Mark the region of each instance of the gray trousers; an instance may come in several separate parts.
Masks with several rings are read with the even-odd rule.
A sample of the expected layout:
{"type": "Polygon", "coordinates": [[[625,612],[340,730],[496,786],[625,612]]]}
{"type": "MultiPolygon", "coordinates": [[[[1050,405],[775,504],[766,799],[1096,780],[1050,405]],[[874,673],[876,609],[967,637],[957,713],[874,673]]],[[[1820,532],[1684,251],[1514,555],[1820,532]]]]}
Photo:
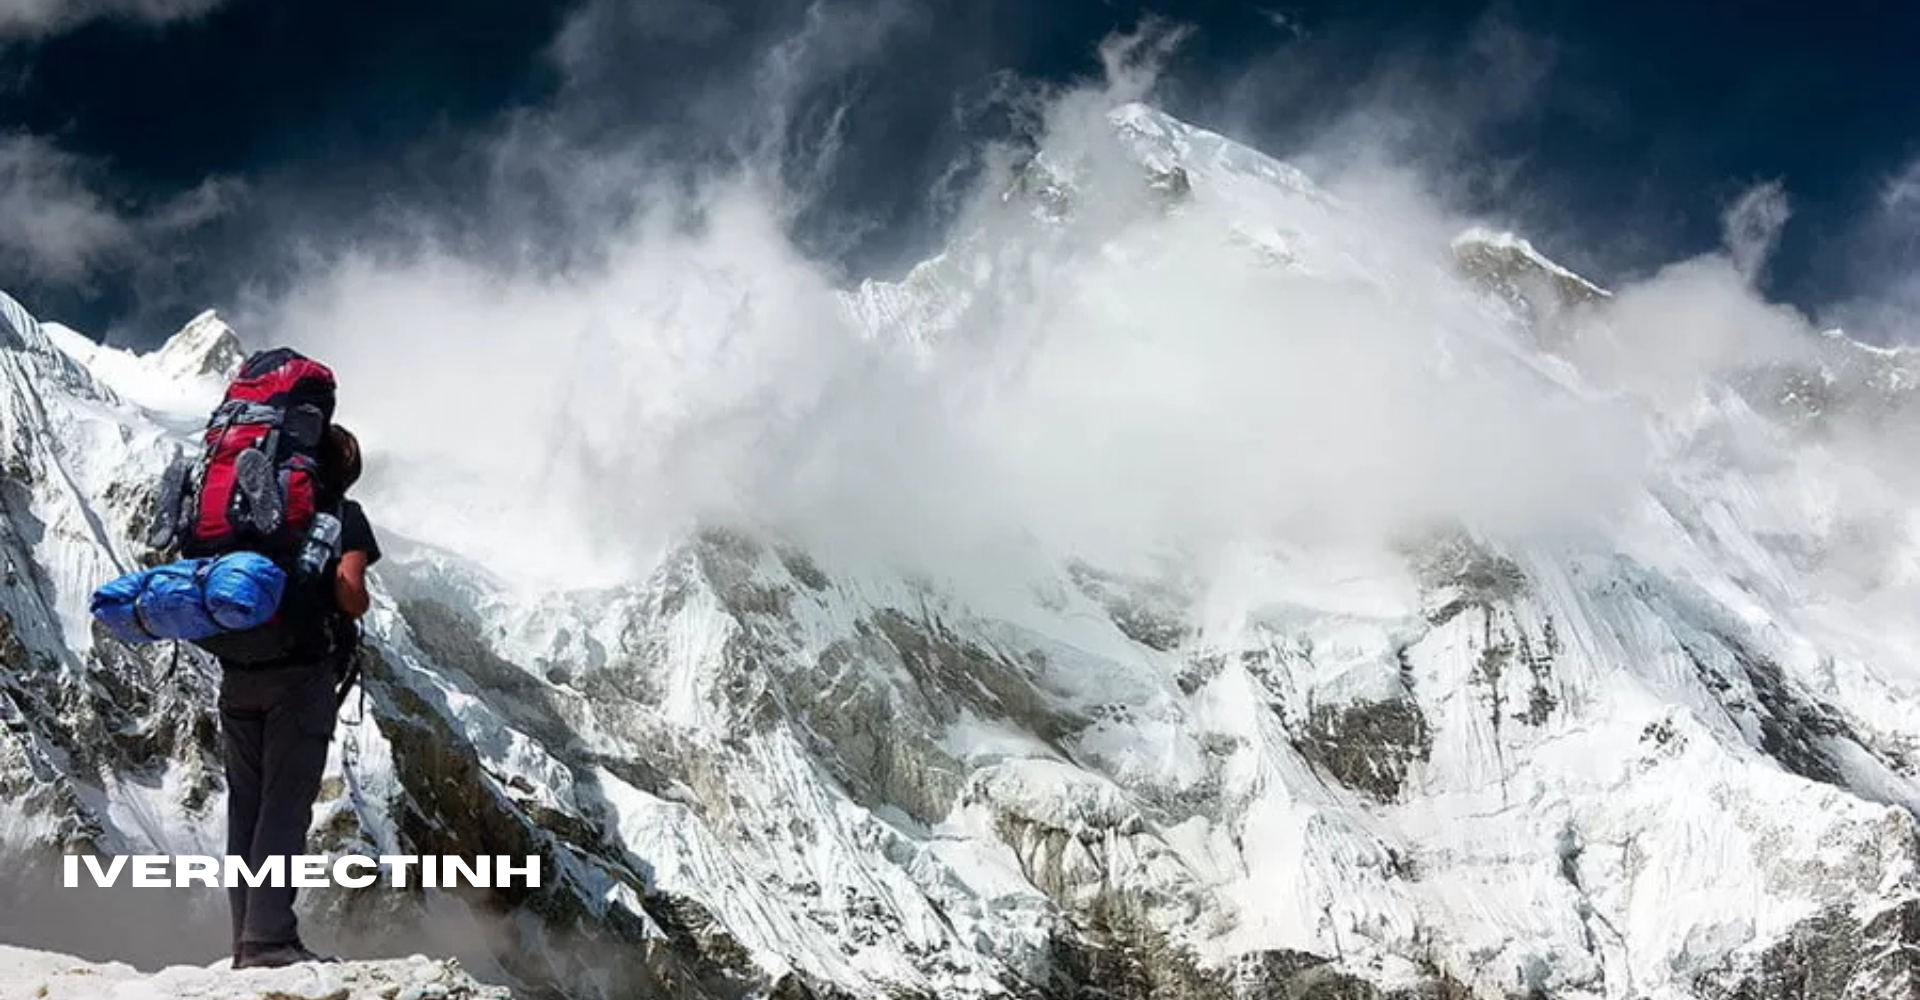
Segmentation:
{"type": "MultiPolygon", "coordinates": [[[[219,700],[228,791],[228,854],[244,858],[255,871],[268,857],[305,854],[306,838],[336,719],[335,675],[331,663],[258,670],[224,669],[219,700]]],[[[240,886],[228,889],[236,956],[242,945],[282,944],[300,941],[293,907],[296,893],[289,878],[284,886],[240,886]]]]}

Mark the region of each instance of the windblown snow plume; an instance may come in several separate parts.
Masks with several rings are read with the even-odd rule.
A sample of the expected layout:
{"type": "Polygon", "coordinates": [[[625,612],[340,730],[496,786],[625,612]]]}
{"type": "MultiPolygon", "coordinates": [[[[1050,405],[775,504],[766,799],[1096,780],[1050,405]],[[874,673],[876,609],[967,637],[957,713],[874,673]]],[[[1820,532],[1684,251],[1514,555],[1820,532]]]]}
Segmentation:
{"type": "MultiPolygon", "coordinates": [[[[1221,139],[1162,133],[1144,108],[1108,117],[1114,95],[1144,88],[1120,70],[1115,90],[1063,94],[1041,121],[1037,156],[989,175],[956,224],[953,246],[895,287],[874,285],[847,297],[784,236],[780,193],[751,178],[713,178],[694,190],[645,196],[578,271],[507,267],[425,246],[352,252],[323,269],[259,326],[338,361],[381,473],[376,499],[403,533],[486,558],[511,578],[618,580],[656,561],[662,546],[702,519],[774,526],[924,569],[1013,545],[1116,562],[1167,547],[1204,552],[1294,527],[1375,534],[1444,517],[1533,524],[1597,515],[1636,489],[1648,443],[1614,400],[1566,392],[1553,372],[1517,351],[1454,274],[1447,241],[1461,226],[1391,177],[1355,176],[1329,189],[1221,139]],[[532,523],[554,540],[538,549],[506,542],[532,523]],[[1217,183],[1200,198],[1181,185],[1217,183]],[[889,312],[911,301],[923,314],[889,312]]],[[[1637,320],[1592,344],[1613,378],[1680,383],[1747,344],[1737,316],[1696,332],[1685,318],[1663,325],[1637,320]],[[1646,352],[1634,341],[1675,332],[1697,342],[1646,352]]],[[[1766,309],[1743,290],[1675,278],[1650,290],[1707,313],[1766,309]]]]}

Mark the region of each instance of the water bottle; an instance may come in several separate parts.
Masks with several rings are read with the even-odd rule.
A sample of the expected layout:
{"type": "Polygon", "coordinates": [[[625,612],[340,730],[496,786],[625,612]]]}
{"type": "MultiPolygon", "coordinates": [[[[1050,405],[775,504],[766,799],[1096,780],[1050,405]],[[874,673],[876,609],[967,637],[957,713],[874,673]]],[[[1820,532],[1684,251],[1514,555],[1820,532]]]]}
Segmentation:
{"type": "Polygon", "coordinates": [[[298,568],[301,575],[307,577],[317,576],[336,557],[341,535],[341,522],[337,517],[326,513],[316,514],[306,534],[298,559],[298,568]]]}

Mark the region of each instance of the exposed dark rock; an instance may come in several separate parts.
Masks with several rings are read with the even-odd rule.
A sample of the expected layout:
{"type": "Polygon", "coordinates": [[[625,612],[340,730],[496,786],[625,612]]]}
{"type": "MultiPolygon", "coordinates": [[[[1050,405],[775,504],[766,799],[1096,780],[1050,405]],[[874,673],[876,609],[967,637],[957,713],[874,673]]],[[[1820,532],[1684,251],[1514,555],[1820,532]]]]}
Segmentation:
{"type": "Polygon", "coordinates": [[[1174,166],[1169,169],[1150,171],[1149,186],[1164,197],[1169,204],[1177,204],[1190,198],[1192,193],[1192,184],[1190,176],[1184,167],[1174,166]]]}
{"type": "Polygon", "coordinates": [[[1031,157],[1016,168],[1005,197],[1027,202],[1054,221],[1064,221],[1072,215],[1075,205],[1075,188],[1067,177],[1048,162],[1037,157],[1031,157]]]}
{"type": "Polygon", "coordinates": [[[1316,705],[1310,713],[1305,731],[1294,738],[1294,745],[1310,762],[1342,784],[1365,793],[1382,803],[1391,801],[1400,794],[1412,765],[1429,759],[1433,739],[1424,715],[1410,696],[1380,701],[1357,702],[1345,705],[1316,705]]]}
{"type": "Polygon", "coordinates": [[[1465,238],[1454,244],[1455,260],[1460,273],[1472,283],[1505,300],[1526,323],[1541,345],[1550,349],[1563,347],[1569,336],[1564,319],[1579,308],[1606,300],[1608,293],[1585,280],[1548,268],[1517,245],[1465,238]]]}
{"type": "Polygon", "coordinates": [[[830,588],[831,581],[818,567],[811,557],[802,550],[789,546],[783,546],[778,549],[780,561],[790,574],[803,585],[815,591],[824,591],[830,588]]]}
{"type": "Polygon", "coordinates": [[[1686,746],[1686,738],[1678,732],[1671,721],[1663,718],[1648,724],[1641,733],[1640,742],[1647,750],[1650,757],[1675,755],[1686,746]]]}
{"type": "Polygon", "coordinates": [[[1702,977],[1696,985],[1707,1000],[1915,1000],[1920,997],[1920,900],[1909,899],[1868,918],[1864,923],[1844,908],[1829,909],[1809,918],[1744,966],[1723,968],[1702,977]]]}
{"type": "Polygon", "coordinates": [[[1532,726],[1543,726],[1560,703],[1550,684],[1553,667],[1558,650],[1558,642],[1551,617],[1544,624],[1542,640],[1536,641],[1523,629],[1516,630],[1517,659],[1529,672],[1529,685],[1525,710],[1515,715],[1515,719],[1532,726]]]}
{"type": "MultiPolygon", "coordinates": [[[[878,635],[870,635],[855,643],[837,643],[822,654],[822,678],[831,678],[830,685],[805,698],[800,716],[823,758],[840,764],[840,775],[858,800],[874,809],[893,804],[921,823],[935,823],[950,807],[965,775],[961,764],[928,738],[922,728],[897,725],[882,683],[856,665],[859,661],[884,662],[890,658],[909,659],[913,654],[889,644],[878,635]]],[[[892,623],[892,633],[920,656],[935,657],[930,643],[915,644],[907,638],[925,639],[903,623],[892,623]]],[[[922,659],[909,662],[909,670],[964,669],[970,660],[935,663],[922,659]]]]}
{"type": "MultiPolygon", "coordinates": [[[[489,707],[544,744],[565,746],[574,727],[573,717],[585,711],[578,693],[557,686],[497,655],[481,637],[479,625],[447,606],[432,600],[402,601],[398,607],[417,646],[439,664],[465,675],[476,689],[487,692],[489,707]]],[[[594,697],[613,698],[619,693],[595,689],[590,692],[594,697]]]]}
{"type": "MultiPolygon", "coordinates": [[[[798,972],[789,972],[778,980],[767,995],[769,1000],[865,1000],[831,984],[820,982],[811,977],[798,972]]],[[[885,1000],[932,1000],[932,997],[922,997],[912,994],[890,994],[885,1000]]]]}
{"type": "Polygon", "coordinates": [[[1841,714],[1788,680],[1778,663],[1753,653],[1736,641],[1721,635],[1716,639],[1730,654],[1739,677],[1729,677],[1710,665],[1706,656],[1690,647],[1687,651],[1701,679],[1720,700],[1730,715],[1758,734],[1757,746],[1791,772],[1816,781],[1847,787],[1845,775],[1833,753],[1834,740],[1859,741],[1841,714]],[[1745,693],[1750,691],[1753,701],[1746,700],[1745,693]]]}
{"type": "Polygon", "coordinates": [[[1404,544],[1403,548],[1421,584],[1430,591],[1445,593],[1448,599],[1438,607],[1430,610],[1427,617],[1431,625],[1443,625],[1472,607],[1485,609],[1517,599],[1529,591],[1525,573],[1514,561],[1493,551],[1470,535],[1456,531],[1437,531],[1404,544]]]}
{"type": "Polygon", "coordinates": [[[1106,608],[1117,628],[1131,639],[1149,648],[1164,652],[1177,648],[1192,630],[1188,620],[1190,598],[1174,586],[1162,581],[1127,577],[1096,569],[1083,563],[1074,563],[1069,568],[1069,575],[1082,592],[1106,608]]]}
{"type": "Polygon", "coordinates": [[[989,718],[1010,718],[1047,743],[1057,744],[1084,727],[1088,721],[1051,705],[1046,694],[1033,680],[1027,667],[954,635],[936,623],[915,619],[902,612],[890,610],[877,613],[871,624],[891,644],[920,687],[920,692],[931,704],[949,704],[951,710],[964,705],[989,718]]]}
{"type": "Polygon", "coordinates": [[[1228,662],[1225,657],[1217,653],[1196,656],[1191,658],[1175,677],[1175,684],[1183,694],[1190,695],[1195,694],[1220,674],[1228,662]]]}
{"type": "MultiPolygon", "coordinates": [[[[600,831],[578,820],[555,814],[532,815],[522,809],[481,765],[474,747],[441,714],[404,684],[393,682],[391,665],[375,650],[369,650],[366,671],[380,730],[391,746],[395,767],[406,789],[406,801],[392,804],[405,842],[420,854],[539,856],[548,859],[548,876],[537,889],[520,886],[451,890],[481,911],[534,917],[540,935],[567,941],[565,951],[542,947],[538,940],[514,941],[527,929],[517,920],[499,924],[507,938],[495,951],[508,971],[532,983],[544,983],[573,996],[608,997],[651,995],[689,1000],[743,997],[754,980],[754,971],[737,960],[744,951],[687,901],[651,894],[640,872],[632,867],[621,845],[603,840],[600,831]],[[591,910],[586,901],[605,897],[576,884],[553,861],[565,856],[631,890],[647,912],[634,914],[613,901],[591,910]],[[648,919],[669,933],[664,941],[648,933],[648,919]]],[[[579,772],[575,779],[589,783],[591,775],[579,772]]]]}
{"type": "Polygon", "coordinates": [[[1056,935],[1053,955],[1054,980],[1043,985],[1041,995],[1049,1000],[1345,1000],[1467,1000],[1471,995],[1449,977],[1439,976],[1412,988],[1387,994],[1365,980],[1341,969],[1331,958],[1300,951],[1270,950],[1243,955],[1231,969],[1201,968],[1184,949],[1130,918],[1098,914],[1056,935]]]}
{"type": "MultiPolygon", "coordinates": [[[[795,593],[791,587],[763,580],[757,571],[766,557],[777,555],[745,533],[724,528],[710,528],[700,532],[693,550],[704,578],[714,589],[730,610],[739,616],[762,616],[772,619],[786,618],[795,593]]],[[[819,570],[807,561],[795,577],[811,568],[811,575],[818,576],[819,570]]]]}
{"type": "Polygon", "coordinates": [[[1829,746],[1830,739],[1851,736],[1842,716],[1830,707],[1789,686],[1778,664],[1768,659],[1743,659],[1749,680],[1760,703],[1761,749],[1797,774],[1830,784],[1845,785],[1845,777],[1829,746]]]}

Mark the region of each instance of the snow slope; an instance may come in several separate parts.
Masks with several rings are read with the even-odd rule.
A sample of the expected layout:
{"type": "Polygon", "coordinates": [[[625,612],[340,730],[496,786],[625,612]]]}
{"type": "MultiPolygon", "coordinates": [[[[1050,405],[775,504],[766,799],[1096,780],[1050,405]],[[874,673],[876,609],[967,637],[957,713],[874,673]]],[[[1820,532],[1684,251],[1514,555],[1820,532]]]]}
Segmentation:
{"type": "MultiPolygon", "coordinates": [[[[1690,997],[1911,995],[1920,940],[1920,615],[1920,507],[1852,429],[1912,421],[1913,359],[1829,336],[1794,358],[1701,372],[1680,394],[1655,393],[1584,367],[1595,339],[1623,334],[1620,301],[1510,236],[1478,232],[1420,247],[1387,246],[1367,213],[1258,152],[1134,104],[1107,119],[1125,166],[1048,149],[1005,196],[1012,209],[894,284],[866,283],[843,299],[868,338],[905,344],[928,366],[968,357],[971,337],[1067,285],[1051,327],[1069,329],[1134,283],[1178,267],[1201,239],[1274,297],[1380,309],[1392,363],[1379,404],[1427,403],[1436,435],[1315,462],[1313,412],[1285,410],[1218,436],[1273,456],[1296,493],[1343,476],[1367,483],[1325,533],[1317,510],[1286,511],[1197,554],[1098,549],[1110,563],[1043,548],[999,573],[902,571],[854,551],[718,522],[690,532],[641,578],[589,592],[523,594],[461,554],[395,539],[378,574],[366,713],[348,712],[313,834],[326,848],[545,854],[550,886],[467,898],[476,927],[511,974],[582,996],[1285,996],[1690,997]],[[1521,448],[1542,427],[1566,440],[1560,456],[1521,448]],[[1449,424],[1450,414],[1485,403],[1497,419],[1449,424]],[[1582,510],[1573,527],[1539,513],[1582,510]]],[[[233,353],[206,317],[152,357],[129,357],[40,326],[2,297],[0,443],[6,450],[5,733],[0,735],[0,845],[9,851],[201,849],[220,795],[208,759],[210,666],[192,657],[178,674],[91,635],[82,608],[91,586],[141,557],[135,535],[160,466],[193,429],[195,394],[233,353]]],[[[364,891],[317,898],[315,921],[346,938],[414,927],[440,900],[364,891]]],[[[1102,341],[1048,341],[1032,368],[1104,363],[1102,341]]],[[[1206,317],[1125,316],[1146,339],[1171,326],[1198,350],[1206,317]]],[[[1249,506],[1220,489],[1173,497],[1216,513],[1269,507],[1256,477],[1249,506]]]]}

